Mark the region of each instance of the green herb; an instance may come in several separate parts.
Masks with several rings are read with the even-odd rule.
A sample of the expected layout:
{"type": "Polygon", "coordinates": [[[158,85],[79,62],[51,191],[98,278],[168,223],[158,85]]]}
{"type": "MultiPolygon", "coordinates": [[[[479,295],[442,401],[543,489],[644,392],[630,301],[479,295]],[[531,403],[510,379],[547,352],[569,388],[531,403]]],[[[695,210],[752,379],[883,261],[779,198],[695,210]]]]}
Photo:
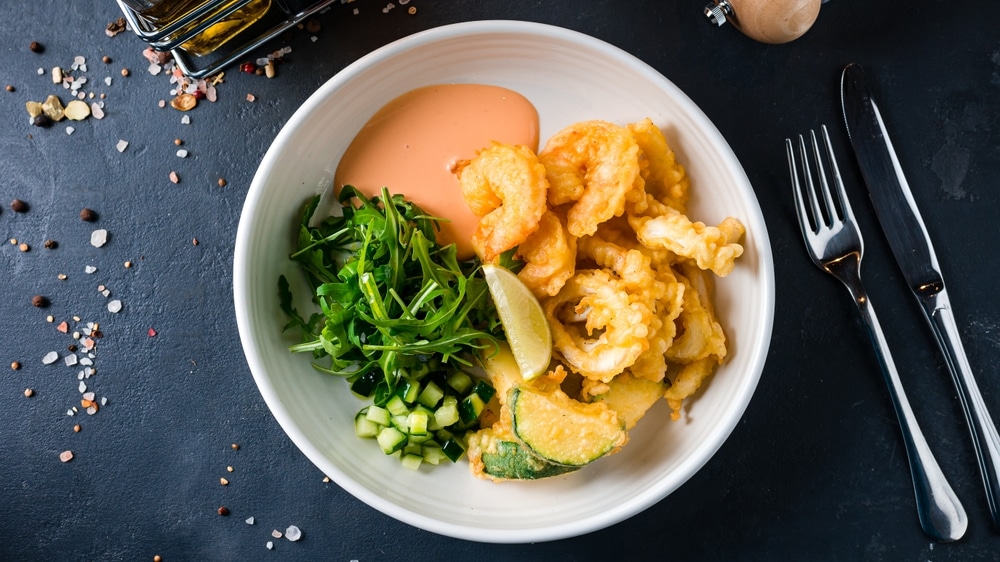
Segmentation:
{"type": "Polygon", "coordinates": [[[384,406],[403,381],[417,380],[429,373],[440,372],[441,377],[470,366],[482,350],[494,349],[503,332],[485,281],[477,273],[477,261],[458,261],[455,245],[441,246],[436,243],[436,218],[426,215],[418,206],[383,188],[380,196],[369,199],[351,186],[345,186],[338,196],[343,212],[311,225],[319,203],[319,196],[310,199],[303,208],[296,251],[289,257],[300,265],[320,312],[305,317],[293,307],[289,283],[282,275],[278,282],[280,304],[291,320],[284,328],[301,330],[304,342],[290,347],[293,352],[313,352],[316,369],[348,378],[354,388],[368,388],[372,374],[376,375],[374,403],[384,406]]]}

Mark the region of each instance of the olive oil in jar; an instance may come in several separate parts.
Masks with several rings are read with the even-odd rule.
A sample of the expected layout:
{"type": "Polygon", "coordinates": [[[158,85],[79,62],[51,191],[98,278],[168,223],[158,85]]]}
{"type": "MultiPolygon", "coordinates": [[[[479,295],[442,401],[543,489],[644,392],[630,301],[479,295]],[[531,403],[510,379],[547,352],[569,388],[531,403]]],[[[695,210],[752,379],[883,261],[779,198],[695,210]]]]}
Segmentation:
{"type": "MultiPolygon", "coordinates": [[[[181,44],[180,48],[193,55],[200,56],[209,54],[237,35],[265,15],[271,6],[271,0],[252,0],[244,6],[222,18],[200,33],[181,44]]],[[[217,5],[194,22],[176,32],[176,36],[180,37],[188,33],[201,22],[216,18],[222,12],[236,4],[240,0],[127,0],[127,2],[143,20],[157,28],[163,28],[172,24],[192,11],[206,4],[217,5]]]]}

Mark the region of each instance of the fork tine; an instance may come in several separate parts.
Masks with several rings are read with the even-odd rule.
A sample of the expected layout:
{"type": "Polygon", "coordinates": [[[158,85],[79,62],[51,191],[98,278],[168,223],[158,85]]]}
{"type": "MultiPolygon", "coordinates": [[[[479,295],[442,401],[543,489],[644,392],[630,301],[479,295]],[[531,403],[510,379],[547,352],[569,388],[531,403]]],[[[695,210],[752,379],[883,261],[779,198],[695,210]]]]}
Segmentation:
{"type": "Polygon", "coordinates": [[[791,139],[786,139],[786,150],[789,167],[790,176],[793,187],[793,192],[796,209],[796,215],[801,229],[803,233],[814,231],[814,227],[810,224],[810,215],[809,211],[805,205],[802,192],[803,188],[799,178],[799,172],[796,166],[795,150],[791,139]]]}
{"type": "MultiPolygon", "coordinates": [[[[846,222],[854,222],[854,216],[842,179],[827,128],[824,124],[821,128],[823,143],[825,148],[835,189],[835,192],[831,193],[828,186],[824,185],[824,190],[828,198],[828,202],[832,207],[833,201],[830,197],[834,196],[837,204],[841,218],[846,222]]],[[[819,161],[819,150],[814,137],[813,141],[816,152],[817,161],[819,161]]],[[[826,185],[826,179],[822,180],[826,185]]]]}
{"type": "Polygon", "coordinates": [[[825,215],[817,198],[816,190],[813,178],[812,168],[809,163],[810,159],[807,150],[805,140],[802,135],[799,135],[799,152],[801,163],[801,171],[807,194],[811,218],[814,226],[813,231],[816,232],[820,231],[824,226],[828,226],[825,215]]]}

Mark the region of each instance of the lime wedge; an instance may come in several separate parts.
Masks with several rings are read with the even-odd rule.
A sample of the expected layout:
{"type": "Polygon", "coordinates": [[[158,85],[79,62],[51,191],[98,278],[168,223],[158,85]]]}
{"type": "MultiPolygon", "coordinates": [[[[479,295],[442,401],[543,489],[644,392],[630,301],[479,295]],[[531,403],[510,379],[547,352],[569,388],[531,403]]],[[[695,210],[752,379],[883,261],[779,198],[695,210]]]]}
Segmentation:
{"type": "Polygon", "coordinates": [[[515,274],[503,267],[492,264],[483,264],[483,273],[499,316],[510,347],[523,379],[527,381],[547,372],[552,355],[552,338],[544,312],[540,304],[531,292],[515,274]]]}

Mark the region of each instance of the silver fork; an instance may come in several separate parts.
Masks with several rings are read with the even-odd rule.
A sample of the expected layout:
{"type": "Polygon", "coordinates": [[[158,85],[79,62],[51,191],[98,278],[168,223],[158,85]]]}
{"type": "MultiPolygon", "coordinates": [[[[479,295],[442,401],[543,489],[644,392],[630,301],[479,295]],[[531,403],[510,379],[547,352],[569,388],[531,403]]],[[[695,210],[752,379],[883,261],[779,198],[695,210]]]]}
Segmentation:
{"type": "Polygon", "coordinates": [[[863,240],[847,197],[826,128],[822,125],[822,139],[833,182],[833,191],[828,181],[815,131],[810,131],[812,154],[815,165],[815,176],[811,168],[805,139],[799,134],[800,171],[796,169],[796,158],[792,140],[786,138],[786,147],[798,219],[809,255],[816,265],[839,280],[848,288],[869,330],[901,429],[913,482],[919,520],[925,533],[936,540],[948,542],[960,539],[967,529],[968,520],[965,510],[938,465],[914,416],[877,317],[861,281],[860,268],[863,251],[863,240]]]}

